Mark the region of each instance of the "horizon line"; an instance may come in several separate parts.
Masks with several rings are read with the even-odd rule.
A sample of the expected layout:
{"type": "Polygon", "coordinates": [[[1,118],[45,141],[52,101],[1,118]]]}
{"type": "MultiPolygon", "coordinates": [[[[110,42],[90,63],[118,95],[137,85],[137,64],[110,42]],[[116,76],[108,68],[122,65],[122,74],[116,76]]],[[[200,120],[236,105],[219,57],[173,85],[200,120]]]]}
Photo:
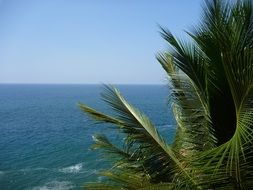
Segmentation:
{"type": "Polygon", "coordinates": [[[0,82],[0,85],[166,85],[166,83],[12,83],[14,82],[8,83],[9,82],[5,83],[0,82]]]}

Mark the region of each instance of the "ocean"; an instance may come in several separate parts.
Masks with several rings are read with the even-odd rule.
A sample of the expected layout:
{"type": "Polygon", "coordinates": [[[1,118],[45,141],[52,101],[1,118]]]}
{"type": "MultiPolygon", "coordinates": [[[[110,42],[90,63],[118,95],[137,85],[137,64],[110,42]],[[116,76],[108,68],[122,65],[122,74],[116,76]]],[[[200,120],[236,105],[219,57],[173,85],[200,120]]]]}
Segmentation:
{"type": "MultiPolygon", "coordinates": [[[[102,180],[98,173],[108,166],[101,157],[98,151],[94,151],[90,149],[92,142],[92,134],[104,133],[114,141],[120,140],[121,136],[108,125],[98,124],[94,124],[77,106],[78,102],[84,103],[101,111],[108,112],[108,107],[100,100],[100,94],[103,90],[103,85],[68,85],[0,84],[0,190],[59,190],[80,189],[85,182],[102,180]]],[[[168,143],[172,142],[174,135],[174,122],[171,115],[171,108],[168,103],[169,95],[168,88],[164,85],[115,85],[127,100],[149,116],[158,129],[167,139],[168,143]]]]}

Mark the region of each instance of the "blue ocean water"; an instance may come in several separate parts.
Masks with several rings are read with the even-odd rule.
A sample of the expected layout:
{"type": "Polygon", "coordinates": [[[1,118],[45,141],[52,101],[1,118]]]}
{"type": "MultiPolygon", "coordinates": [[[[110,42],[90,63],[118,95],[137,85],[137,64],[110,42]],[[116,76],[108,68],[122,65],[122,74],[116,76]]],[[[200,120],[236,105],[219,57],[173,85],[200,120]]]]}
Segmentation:
{"type": "MultiPolygon", "coordinates": [[[[94,125],[92,121],[78,109],[77,103],[81,102],[103,111],[108,111],[107,107],[100,99],[99,93],[103,90],[102,85],[27,85],[1,84],[0,90],[0,190],[44,190],[55,189],[53,190],[81,189],[82,184],[88,181],[100,180],[98,172],[107,166],[102,160],[97,152],[89,149],[92,143],[92,135],[96,133],[104,133],[110,137],[120,138],[112,129],[102,125],[94,125]]],[[[172,141],[174,135],[173,122],[171,118],[170,106],[168,104],[168,90],[166,86],[152,85],[119,85],[118,87],[126,99],[149,116],[153,122],[166,137],[168,141],[172,141]]]]}

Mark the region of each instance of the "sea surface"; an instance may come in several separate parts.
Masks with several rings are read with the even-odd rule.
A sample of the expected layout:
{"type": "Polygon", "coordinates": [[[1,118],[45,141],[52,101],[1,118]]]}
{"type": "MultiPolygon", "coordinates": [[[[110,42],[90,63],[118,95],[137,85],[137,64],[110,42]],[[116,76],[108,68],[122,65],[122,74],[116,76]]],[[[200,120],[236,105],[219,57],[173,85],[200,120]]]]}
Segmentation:
{"type": "MultiPolygon", "coordinates": [[[[84,103],[101,111],[110,112],[106,104],[101,101],[100,94],[103,90],[103,85],[42,85],[0,84],[0,190],[57,190],[80,189],[83,184],[88,181],[98,181],[102,179],[97,174],[102,170],[109,166],[102,159],[98,151],[94,151],[90,149],[93,142],[92,137],[93,134],[104,133],[114,141],[121,140],[122,136],[107,125],[99,124],[94,124],[77,106],[78,102],[84,103]]],[[[173,141],[174,133],[173,120],[171,116],[170,106],[168,103],[168,87],[160,85],[116,85],[127,100],[148,115],[161,133],[165,136],[169,143],[173,141]]]]}

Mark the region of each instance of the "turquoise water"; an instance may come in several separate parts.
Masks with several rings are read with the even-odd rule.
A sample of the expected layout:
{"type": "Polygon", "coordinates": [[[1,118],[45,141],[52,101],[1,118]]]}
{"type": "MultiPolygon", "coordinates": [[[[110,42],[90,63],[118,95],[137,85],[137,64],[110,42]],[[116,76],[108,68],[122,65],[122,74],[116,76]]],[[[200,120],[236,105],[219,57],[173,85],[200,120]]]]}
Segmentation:
{"type": "MultiPolygon", "coordinates": [[[[101,169],[108,167],[100,157],[98,153],[89,149],[92,143],[92,134],[97,133],[103,133],[118,140],[120,137],[107,127],[102,125],[95,125],[81,112],[77,106],[77,102],[83,102],[102,111],[109,111],[103,102],[99,100],[99,95],[102,90],[102,85],[0,85],[0,190],[7,190],[18,189],[45,190],[52,189],[56,190],[79,189],[84,182],[92,180],[101,180],[97,174],[101,169]]],[[[165,86],[139,85],[119,85],[118,87],[127,100],[146,113],[158,127],[161,132],[165,135],[170,142],[173,137],[174,131],[171,125],[173,122],[170,115],[170,107],[167,102],[168,96],[168,90],[165,86]]]]}

